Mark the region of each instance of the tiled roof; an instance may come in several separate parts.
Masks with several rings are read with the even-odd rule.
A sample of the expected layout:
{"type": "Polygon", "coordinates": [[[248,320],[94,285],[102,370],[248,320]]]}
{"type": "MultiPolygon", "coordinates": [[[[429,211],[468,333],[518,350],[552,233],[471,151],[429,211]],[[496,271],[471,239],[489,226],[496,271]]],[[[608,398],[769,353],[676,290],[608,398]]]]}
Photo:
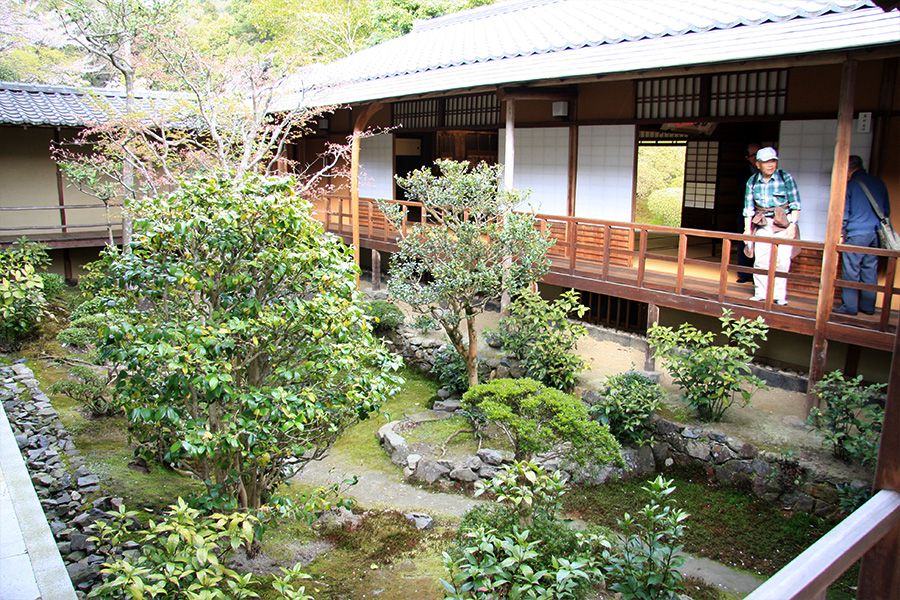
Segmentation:
{"type": "Polygon", "coordinates": [[[900,12],[885,13],[869,0],[628,0],[511,0],[417,23],[413,32],[328,64],[332,88],[319,98],[324,102],[354,102],[482,86],[513,84],[546,79],[761,58],[900,43],[900,12]]]}
{"type": "MultiPolygon", "coordinates": [[[[119,116],[125,113],[125,91],[90,88],[75,88],[5,82],[0,82],[0,124],[40,126],[63,126],[76,127],[97,125],[114,116],[119,116]]],[[[139,110],[146,110],[154,101],[172,97],[165,92],[141,92],[136,98],[139,110]]]]}

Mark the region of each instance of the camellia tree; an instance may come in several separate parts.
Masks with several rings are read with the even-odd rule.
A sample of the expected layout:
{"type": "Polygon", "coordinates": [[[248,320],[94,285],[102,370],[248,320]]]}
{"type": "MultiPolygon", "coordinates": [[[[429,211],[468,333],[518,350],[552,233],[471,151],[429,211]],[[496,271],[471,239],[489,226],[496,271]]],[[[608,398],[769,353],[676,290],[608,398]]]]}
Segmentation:
{"type": "Polygon", "coordinates": [[[399,205],[382,202],[379,206],[400,233],[399,250],[391,260],[388,290],[421,314],[428,314],[442,326],[454,348],[464,359],[470,386],[478,385],[476,316],[484,311],[488,303],[499,299],[504,291],[514,292],[530,286],[548,271],[549,263],[546,254],[554,241],[536,228],[533,214],[513,211],[522,200],[521,193],[501,189],[502,167],[479,163],[471,168],[468,162],[437,160],[440,176],[433,175],[430,168],[422,168],[396,180],[407,192],[408,200],[422,203],[426,223],[403,227],[403,216],[399,205]],[[464,322],[466,332],[465,337],[460,327],[464,322]]]}
{"type": "Polygon", "coordinates": [[[337,238],[324,234],[291,178],[268,178],[250,173],[238,180],[230,174],[210,173],[188,180],[173,194],[135,202],[135,236],[129,252],[107,251],[109,275],[103,292],[118,316],[101,332],[103,357],[119,366],[118,385],[136,444],[164,462],[189,471],[206,481],[212,498],[250,510],[258,509],[278,483],[298,472],[307,462],[323,457],[343,430],[376,409],[397,388],[399,360],[386,351],[373,335],[355,286],[356,267],[348,250],[337,238]]]}

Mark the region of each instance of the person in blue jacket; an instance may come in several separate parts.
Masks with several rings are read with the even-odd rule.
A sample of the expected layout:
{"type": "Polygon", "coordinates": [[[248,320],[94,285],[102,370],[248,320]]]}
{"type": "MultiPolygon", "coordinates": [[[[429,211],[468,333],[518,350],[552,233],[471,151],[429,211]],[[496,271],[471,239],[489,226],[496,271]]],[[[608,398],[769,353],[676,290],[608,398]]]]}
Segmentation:
{"type": "MultiPolygon", "coordinates": [[[[848,180],[843,221],[841,243],[854,246],[871,247],[878,247],[877,231],[879,224],[879,220],[864,189],[867,189],[884,215],[889,216],[890,206],[887,188],[884,182],[879,178],[866,172],[861,157],[851,154],[848,165],[848,180]]],[[[869,284],[877,284],[878,257],[871,254],[844,252],[842,256],[843,280],[869,284]]],[[[844,287],[842,291],[842,305],[834,309],[835,314],[855,315],[859,312],[869,315],[874,314],[877,293],[873,291],[865,291],[844,287]]]]}

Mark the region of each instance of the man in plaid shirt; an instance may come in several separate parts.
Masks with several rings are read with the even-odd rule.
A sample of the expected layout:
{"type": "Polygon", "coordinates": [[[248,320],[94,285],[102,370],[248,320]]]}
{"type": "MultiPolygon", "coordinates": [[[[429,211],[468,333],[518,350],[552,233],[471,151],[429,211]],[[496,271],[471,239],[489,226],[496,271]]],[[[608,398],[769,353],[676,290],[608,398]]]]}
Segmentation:
{"type": "MultiPolygon", "coordinates": [[[[764,147],[757,152],[756,160],[759,171],[748,180],[746,185],[744,214],[745,222],[744,234],[787,239],[796,239],[801,205],[799,193],[796,184],[790,174],[777,168],[778,157],[774,147],[764,147]],[[776,206],[784,211],[789,223],[775,224],[776,206]],[[755,227],[752,223],[757,212],[765,216],[764,225],[760,216],[755,227]]],[[[768,269],[772,244],[756,242],[753,244],[754,268],[761,269],[768,269]]],[[[789,272],[792,253],[792,247],[788,245],[779,245],[776,260],[776,271],[789,272]]],[[[766,297],[768,281],[766,274],[753,274],[755,293],[750,299],[754,301],[764,301],[766,297]]],[[[787,283],[786,278],[776,276],[774,285],[773,298],[777,305],[787,305],[786,292],[787,283]]]]}

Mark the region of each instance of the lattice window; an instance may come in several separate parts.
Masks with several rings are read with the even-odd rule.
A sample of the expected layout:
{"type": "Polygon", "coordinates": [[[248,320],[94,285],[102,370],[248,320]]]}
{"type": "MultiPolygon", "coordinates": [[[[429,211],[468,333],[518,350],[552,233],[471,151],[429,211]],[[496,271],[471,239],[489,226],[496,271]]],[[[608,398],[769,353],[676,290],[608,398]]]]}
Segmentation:
{"type": "Polygon", "coordinates": [[[417,100],[397,102],[393,104],[393,114],[392,119],[393,125],[402,125],[407,128],[414,129],[439,127],[440,123],[440,101],[437,99],[426,99],[422,100],[417,100]]]}
{"type": "Polygon", "coordinates": [[[710,84],[710,116],[751,116],[784,114],[787,94],[787,69],[713,75],[710,84]]]}
{"type": "Polygon", "coordinates": [[[719,141],[689,141],[687,147],[685,162],[685,183],[683,204],[685,208],[713,209],[715,205],[716,172],[718,159],[719,141]]]}
{"type": "Polygon", "coordinates": [[[445,126],[452,127],[479,126],[495,125],[499,124],[500,112],[500,101],[495,94],[479,94],[446,98],[445,103],[445,126]]]}
{"type": "Polygon", "coordinates": [[[691,118],[701,116],[701,105],[702,97],[700,76],[641,80],[636,82],[636,108],[637,118],[646,119],[691,118]]]}

